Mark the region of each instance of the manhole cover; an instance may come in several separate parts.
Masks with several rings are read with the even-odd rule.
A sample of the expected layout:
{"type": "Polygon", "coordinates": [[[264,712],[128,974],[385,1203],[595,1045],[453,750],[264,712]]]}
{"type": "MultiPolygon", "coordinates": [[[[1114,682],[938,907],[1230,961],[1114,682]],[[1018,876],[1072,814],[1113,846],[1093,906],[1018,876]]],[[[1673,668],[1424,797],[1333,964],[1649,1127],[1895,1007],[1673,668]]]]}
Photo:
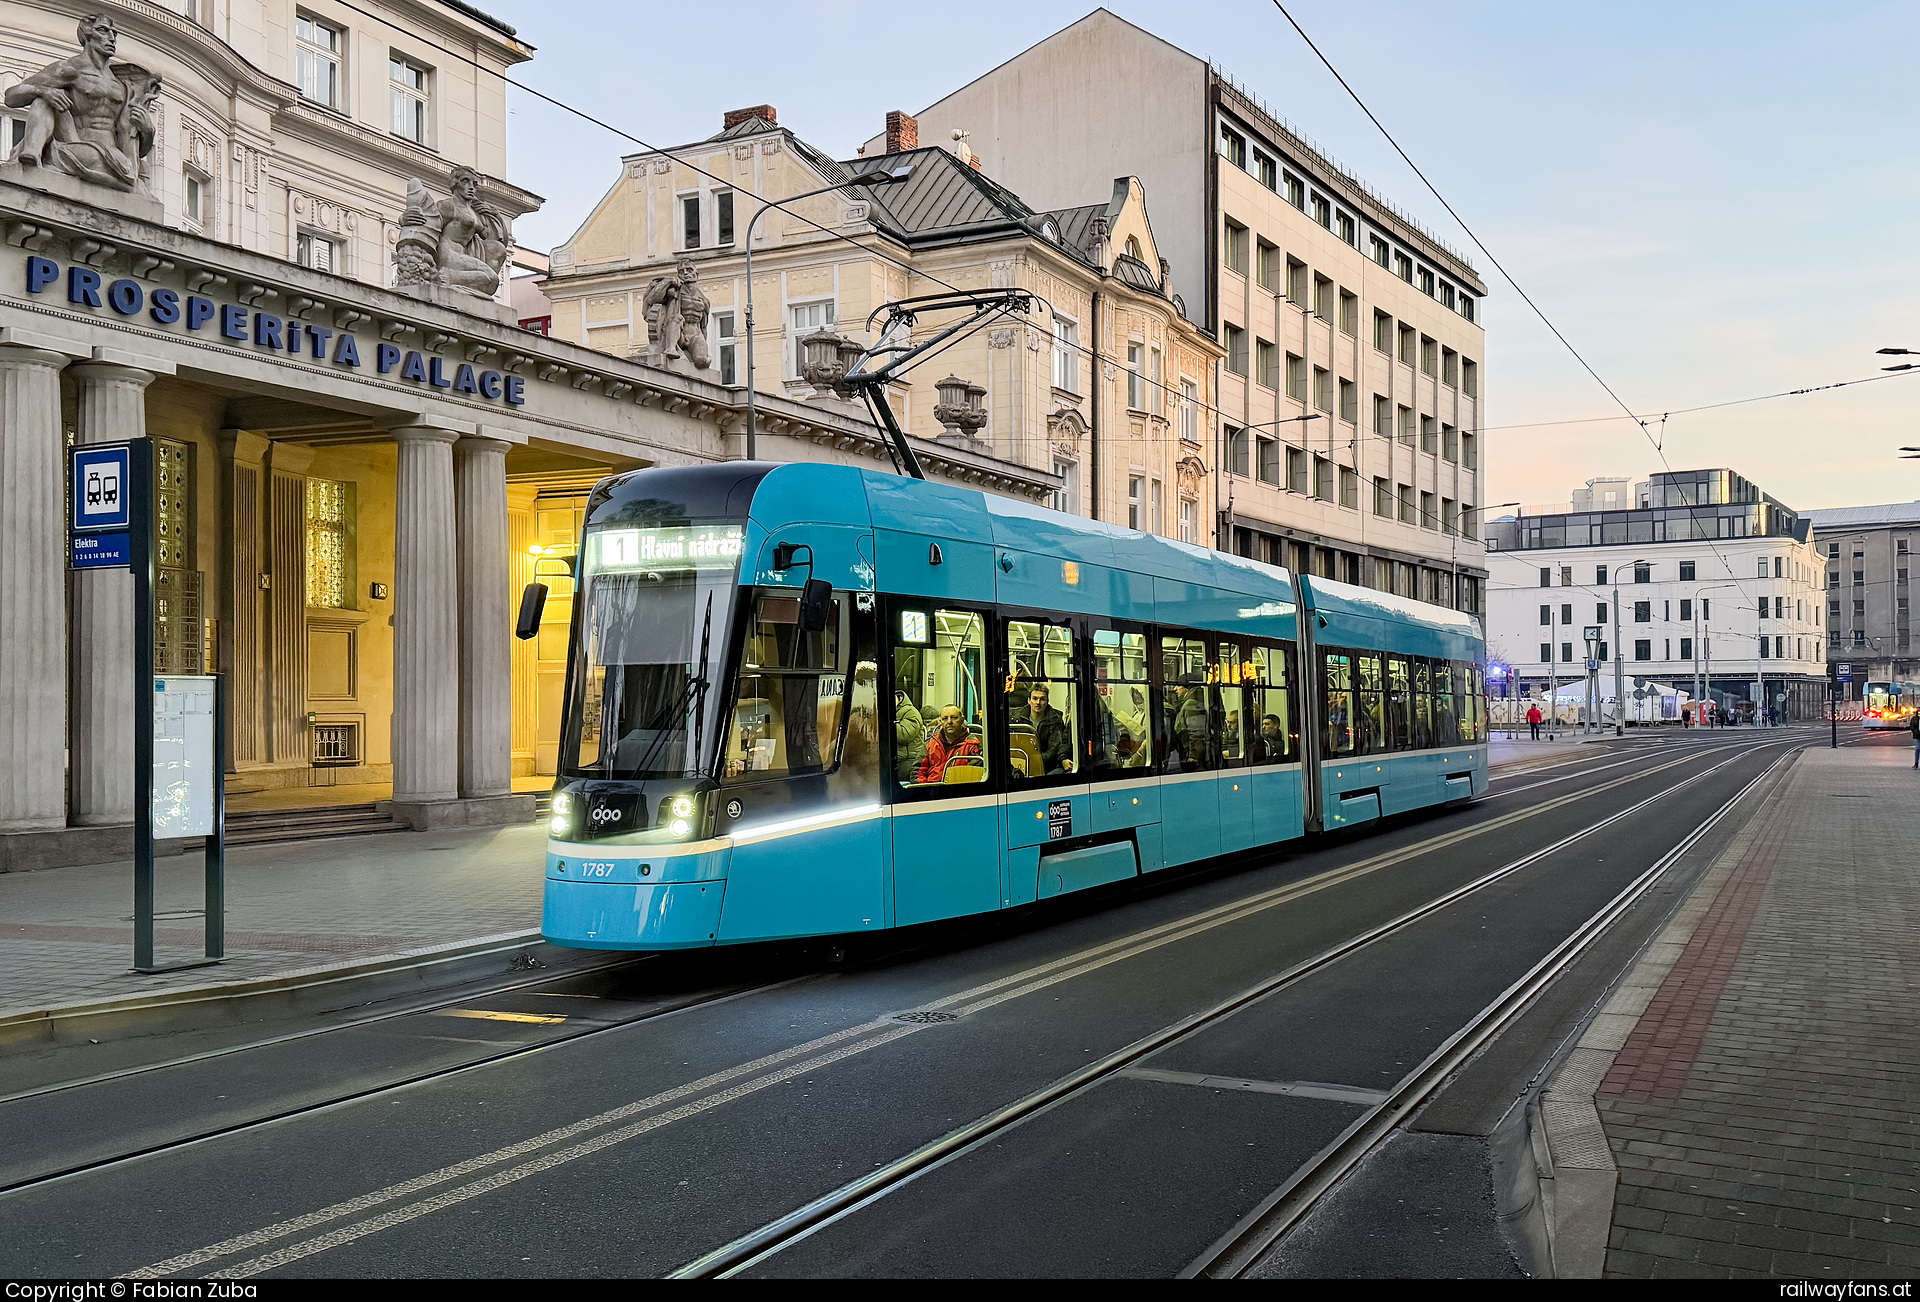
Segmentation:
{"type": "Polygon", "coordinates": [[[911,1011],[893,1015],[891,1019],[897,1022],[921,1024],[935,1024],[955,1022],[961,1019],[959,1014],[943,1011],[911,1011]]]}

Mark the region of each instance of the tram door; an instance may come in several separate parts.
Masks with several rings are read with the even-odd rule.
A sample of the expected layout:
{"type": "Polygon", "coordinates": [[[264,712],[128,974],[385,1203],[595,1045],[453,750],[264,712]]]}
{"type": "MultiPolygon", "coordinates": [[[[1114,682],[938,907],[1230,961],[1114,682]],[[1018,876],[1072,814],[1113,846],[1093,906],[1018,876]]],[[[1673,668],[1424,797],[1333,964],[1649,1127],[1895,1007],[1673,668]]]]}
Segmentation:
{"type": "Polygon", "coordinates": [[[895,926],[996,910],[1003,902],[1000,800],[992,792],[992,767],[999,753],[996,684],[987,661],[987,613],[931,604],[893,608],[890,633],[894,695],[894,781],[901,794],[892,819],[895,926]]]}
{"type": "Polygon", "coordinates": [[[533,510],[535,546],[541,548],[534,558],[533,577],[550,588],[539,630],[532,642],[535,729],[534,748],[536,774],[556,774],[564,703],[564,689],[574,592],[570,561],[576,551],[586,498],[580,496],[563,498],[537,497],[533,510]]]}

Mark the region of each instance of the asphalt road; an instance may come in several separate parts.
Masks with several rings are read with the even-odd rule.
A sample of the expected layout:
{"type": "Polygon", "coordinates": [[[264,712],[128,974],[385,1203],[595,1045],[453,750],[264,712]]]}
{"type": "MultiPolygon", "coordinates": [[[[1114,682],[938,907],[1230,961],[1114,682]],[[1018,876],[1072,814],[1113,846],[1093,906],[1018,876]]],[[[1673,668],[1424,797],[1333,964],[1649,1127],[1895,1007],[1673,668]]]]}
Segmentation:
{"type": "MultiPolygon", "coordinates": [[[[1671,794],[1356,949],[878,1190],[873,1198],[780,1242],[744,1272],[780,1276],[1174,1276],[1197,1258],[1448,1038],[1791,746],[1825,739],[1794,729],[1635,737],[1501,779],[1472,805],[1240,864],[1050,903],[1002,918],[901,933],[830,967],[806,947],[661,958],[51,1091],[58,1065],[41,1065],[33,1094],[0,1101],[0,1276],[634,1276],[670,1273],[1074,1073],[1651,796],[1671,794]]],[[[1499,1190],[1498,1153],[1489,1140],[1739,823],[1725,820],[1255,1265],[1259,1275],[1523,1275],[1531,1263],[1499,1190]]]]}

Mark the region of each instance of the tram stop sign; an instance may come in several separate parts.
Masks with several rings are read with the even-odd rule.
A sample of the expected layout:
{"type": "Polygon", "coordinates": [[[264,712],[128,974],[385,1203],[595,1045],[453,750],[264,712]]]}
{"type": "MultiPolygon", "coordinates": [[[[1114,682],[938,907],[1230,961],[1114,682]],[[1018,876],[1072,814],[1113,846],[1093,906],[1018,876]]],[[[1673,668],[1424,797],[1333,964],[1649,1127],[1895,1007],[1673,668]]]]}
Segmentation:
{"type": "Polygon", "coordinates": [[[1836,667],[1836,681],[1840,683],[1850,683],[1852,679],[1852,665],[1848,662],[1837,662],[1836,667]]]}
{"type": "Polygon", "coordinates": [[[70,450],[70,567],[77,569],[123,567],[131,565],[130,530],[130,448],[124,443],[78,447],[70,450]]]}

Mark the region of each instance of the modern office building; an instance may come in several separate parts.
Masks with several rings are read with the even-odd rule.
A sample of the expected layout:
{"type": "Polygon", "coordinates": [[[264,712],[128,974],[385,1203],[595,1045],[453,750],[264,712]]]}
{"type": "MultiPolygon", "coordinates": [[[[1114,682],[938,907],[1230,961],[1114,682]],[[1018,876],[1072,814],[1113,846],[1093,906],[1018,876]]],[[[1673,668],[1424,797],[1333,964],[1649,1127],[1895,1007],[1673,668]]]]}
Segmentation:
{"type": "Polygon", "coordinates": [[[1909,680],[1920,675],[1920,658],[1913,645],[1910,617],[1911,571],[1915,547],[1920,544],[1920,501],[1893,504],[1820,510],[1804,513],[1812,522],[1818,551],[1824,561],[1828,659],[1852,665],[1850,697],[1858,700],[1863,682],[1909,680]]]}
{"type": "Polygon", "coordinates": [[[1728,469],[1655,473],[1625,497],[1621,480],[1591,480],[1580,500],[1594,505],[1588,510],[1537,508],[1487,523],[1490,580],[1487,620],[1490,658],[1507,666],[1518,694],[1543,696],[1552,685],[1585,678],[1587,659],[1599,660],[1602,695],[1611,696],[1615,656],[1623,657],[1625,675],[1667,683],[1697,697],[1707,695],[1731,717],[1745,717],[1760,703],[1781,709],[1788,718],[1819,718],[1824,707],[1826,613],[1823,609],[1824,568],[1811,536],[1811,522],[1728,469]],[[1583,635],[1590,627],[1599,633],[1591,647],[1583,635]],[[1612,491],[1617,508],[1603,510],[1612,491]]]}
{"type": "MultiPolygon", "coordinates": [[[[1486,563],[1476,523],[1484,501],[1482,280],[1470,263],[1328,157],[1219,68],[1101,9],[919,111],[918,129],[925,140],[963,139],[989,176],[1043,209],[1077,203],[1119,175],[1138,176],[1153,199],[1156,243],[1171,265],[1171,283],[1193,318],[1216,332],[1223,347],[1218,415],[1202,453],[1218,483],[1214,538],[1222,549],[1463,609],[1479,610],[1486,563]]],[[[864,150],[870,157],[886,146],[878,136],[864,150]]]]}

